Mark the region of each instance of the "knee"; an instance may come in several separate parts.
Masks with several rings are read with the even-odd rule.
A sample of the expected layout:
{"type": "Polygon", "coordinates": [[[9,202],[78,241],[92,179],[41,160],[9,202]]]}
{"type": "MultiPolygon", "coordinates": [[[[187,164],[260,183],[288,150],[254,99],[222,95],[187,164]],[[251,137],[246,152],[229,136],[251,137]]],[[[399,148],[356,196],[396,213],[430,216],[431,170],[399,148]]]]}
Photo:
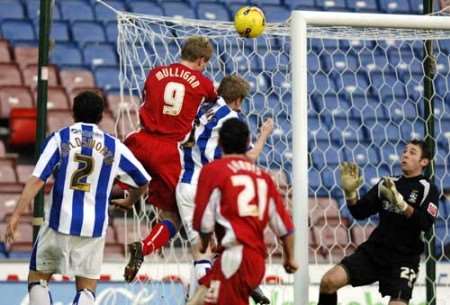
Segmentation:
{"type": "Polygon", "coordinates": [[[336,284],[336,282],[332,275],[328,274],[325,274],[322,278],[320,284],[320,292],[329,294],[334,293],[336,292],[338,288],[336,284]]]}

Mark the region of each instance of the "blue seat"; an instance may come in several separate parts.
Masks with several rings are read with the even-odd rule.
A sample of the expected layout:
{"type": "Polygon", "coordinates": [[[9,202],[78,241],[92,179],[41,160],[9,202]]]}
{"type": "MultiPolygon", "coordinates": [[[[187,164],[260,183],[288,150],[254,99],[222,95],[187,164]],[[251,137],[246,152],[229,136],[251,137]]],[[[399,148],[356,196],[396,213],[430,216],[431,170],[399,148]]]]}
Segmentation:
{"type": "MultiPolygon", "coordinates": [[[[27,12],[28,18],[35,20],[39,20],[40,5],[40,1],[36,0],[26,0],[28,1],[24,1],[25,7],[27,12]]],[[[61,14],[59,10],[59,6],[54,4],[53,8],[52,17],[53,20],[57,20],[61,19],[61,14]]]]}
{"type": "Polygon", "coordinates": [[[317,113],[323,113],[325,112],[332,113],[336,115],[340,113],[345,115],[345,112],[349,110],[350,106],[345,99],[341,97],[334,94],[326,94],[322,95],[313,95],[314,104],[313,105],[316,109],[317,113]]]}
{"type": "Polygon", "coordinates": [[[255,55],[249,55],[253,52],[248,48],[236,47],[230,47],[232,48],[227,48],[225,57],[224,62],[227,71],[232,72],[237,72],[244,73],[248,71],[257,71],[261,70],[261,65],[259,57],[255,55]]]}
{"type": "MultiPolygon", "coordinates": [[[[115,12],[105,6],[101,3],[95,3],[94,8],[95,16],[97,21],[101,21],[107,23],[105,22],[115,21],[117,17],[115,12]]],[[[122,11],[126,11],[126,9],[125,4],[121,1],[108,1],[107,4],[118,10],[122,11]]]]}
{"type": "Polygon", "coordinates": [[[317,0],[317,6],[324,10],[331,11],[346,11],[348,10],[345,0],[317,0]]]}
{"type": "Polygon", "coordinates": [[[346,93],[351,94],[364,94],[369,88],[369,82],[364,72],[346,72],[338,74],[336,78],[336,85],[338,92],[346,93]]]}
{"type": "Polygon", "coordinates": [[[221,3],[205,2],[199,2],[196,9],[198,19],[209,20],[215,20],[228,21],[230,20],[230,16],[229,12],[226,7],[225,4],[221,3]]]}
{"type": "Polygon", "coordinates": [[[410,122],[403,122],[400,127],[400,130],[402,139],[407,140],[405,141],[410,140],[416,138],[424,138],[425,133],[423,123],[420,121],[412,123],[410,122]]]}
{"type": "Polygon", "coordinates": [[[321,171],[322,184],[326,189],[331,191],[337,184],[337,179],[335,179],[334,173],[332,169],[330,167],[329,165],[321,171]]]}
{"type": "Polygon", "coordinates": [[[100,44],[94,43],[87,43],[83,49],[84,63],[86,65],[97,66],[104,65],[108,65],[112,66],[117,64],[117,59],[116,52],[113,45],[105,43],[100,44]]]}
{"type": "Polygon", "coordinates": [[[345,146],[352,142],[360,142],[366,140],[365,130],[361,127],[361,123],[359,120],[355,120],[351,118],[345,117],[334,117],[332,126],[330,128],[330,135],[332,140],[336,143],[345,143],[345,146]]]}
{"type": "Polygon", "coordinates": [[[103,27],[100,23],[91,21],[78,21],[73,23],[72,28],[73,41],[77,42],[81,46],[88,42],[105,42],[106,40],[105,33],[103,27]]]}
{"type": "Polygon", "coordinates": [[[268,79],[264,74],[260,73],[256,75],[252,74],[250,74],[246,75],[245,78],[249,83],[252,92],[256,91],[261,92],[265,92],[272,88],[268,86],[270,85],[270,83],[268,79]]]}
{"type": "Polygon", "coordinates": [[[118,34],[117,23],[116,21],[110,21],[112,22],[108,22],[105,26],[105,30],[107,38],[107,41],[110,42],[116,43],[117,41],[118,34]]]}
{"type": "Polygon", "coordinates": [[[323,73],[319,73],[312,75],[308,74],[308,91],[314,93],[325,94],[329,93],[334,94],[337,92],[336,85],[332,78],[330,78],[330,76],[323,73]]]}
{"type": "Polygon", "coordinates": [[[63,19],[71,21],[84,20],[94,20],[94,14],[90,5],[83,1],[70,0],[60,1],[60,6],[62,17],[63,19]]]}
{"type": "Polygon", "coordinates": [[[347,0],[347,4],[348,8],[354,11],[359,12],[378,12],[378,7],[376,1],[370,0],[347,0]]]}
{"type": "Polygon", "coordinates": [[[164,15],[163,10],[159,4],[153,2],[143,1],[133,1],[129,2],[130,11],[137,13],[151,15],[160,16],[164,15]]]}
{"type": "Polygon", "coordinates": [[[404,14],[411,13],[411,11],[410,4],[408,0],[379,0],[380,8],[383,12],[387,13],[396,14],[404,14]]]}
{"type": "Polygon", "coordinates": [[[164,11],[164,15],[173,17],[195,19],[195,15],[194,11],[187,3],[175,1],[165,1],[161,3],[161,5],[164,11]]]}
{"type": "Polygon", "coordinates": [[[102,88],[107,91],[119,90],[120,88],[119,75],[119,71],[118,67],[113,66],[115,67],[96,67],[94,75],[95,73],[96,84],[102,88]]]}
{"type": "Polygon", "coordinates": [[[405,84],[399,82],[397,77],[394,74],[375,71],[368,73],[369,77],[369,82],[374,93],[381,97],[382,101],[387,96],[394,96],[400,98],[406,98],[405,88],[405,84]]]}
{"type": "Polygon", "coordinates": [[[316,3],[315,0],[290,0],[288,1],[284,1],[285,4],[288,5],[291,10],[295,9],[314,10],[319,9],[319,7],[316,3]]]}
{"type": "Polygon", "coordinates": [[[377,167],[369,164],[362,168],[362,175],[364,178],[364,183],[370,187],[374,186],[378,181],[381,178],[378,172],[377,171],[377,167]]]}
{"type": "Polygon", "coordinates": [[[71,66],[81,66],[83,63],[82,55],[80,51],[76,45],[71,43],[64,44],[60,43],[55,45],[55,46],[51,51],[50,56],[50,60],[53,64],[71,66]]]}
{"type": "Polygon", "coordinates": [[[51,29],[51,37],[54,41],[61,42],[65,42],[70,40],[69,31],[69,25],[64,21],[53,21],[53,23],[51,29]]]}
{"type": "Polygon", "coordinates": [[[15,0],[3,0],[1,1],[0,2],[0,20],[7,18],[10,19],[22,19],[25,17],[24,12],[24,10],[20,2],[15,0]]]}
{"type": "Polygon", "coordinates": [[[285,22],[290,16],[290,11],[286,8],[282,6],[276,5],[261,5],[261,7],[260,7],[264,12],[266,18],[266,22],[285,22]]]}
{"type": "Polygon", "coordinates": [[[351,110],[354,117],[371,118],[371,119],[375,118],[386,119],[388,118],[388,112],[386,108],[385,104],[383,104],[378,96],[368,93],[364,94],[352,94],[349,98],[352,108],[351,110]]]}
{"type": "MultiPolygon", "coordinates": [[[[388,143],[386,140],[381,143],[374,143],[377,144],[379,148],[380,146],[380,151],[381,163],[389,165],[398,164],[399,160],[399,154],[401,153],[401,149],[400,145],[392,143],[388,143]]],[[[395,173],[392,174],[396,174],[396,171],[395,173]]]]}
{"type": "Polygon", "coordinates": [[[258,53],[262,54],[266,54],[265,55],[263,59],[263,70],[269,71],[278,70],[288,71],[289,69],[289,58],[287,54],[283,52],[276,50],[272,50],[269,52],[264,48],[258,49],[258,53]]]}
{"type": "Polygon", "coordinates": [[[360,65],[359,64],[357,55],[351,52],[333,52],[332,54],[326,53],[322,53],[321,60],[325,63],[328,70],[343,71],[356,71],[360,69],[360,65]]]}
{"type": "Polygon", "coordinates": [[[13,41],[35,41],[37,38],[35,33],[34,28],[31,22],[27,20],[13,19],[5,19],[1,24],[1,28],[2,36],[7,39],[13,41]]]}
{"type": "MultiPolygon", "coordinates": [[[[421,0],[409,0],[410,4],[411,12],[415,14],[423,14],[423,1],[421,0]]],[[[437,3],[440,1],[436,1],[433,3],[437,3]]],[[[439,10],[435,10],[433,11],[437,11],[439,10]]]]}
{"type": "Polygon", "coordinates": [[[375,166],[379,165],[380,159],[381,159],[378,150],[374,145],[368,146],[362,143],[356,143],[353,147],[347,146],[344,149],[344,154],[346,159],[356,163],[360,166],[365,166],[363,165],[370,164],[375,166]]]}
{"type": "Polygon", "coordinates": [[[309,168],[308,172],[308,176],[309,188],[313,189],[312,190],[312,191],[316,191],[319,187],[321,184],[321,178],[319,172],[316,168],[309,168]]]}
{"type": "Polygon", "coordinates": [[[308,72],[313,73],[314,73],[320,70],[321,66],[320,60],[318,55],[312,52],[307,54],[307,62],[308,72]]]}

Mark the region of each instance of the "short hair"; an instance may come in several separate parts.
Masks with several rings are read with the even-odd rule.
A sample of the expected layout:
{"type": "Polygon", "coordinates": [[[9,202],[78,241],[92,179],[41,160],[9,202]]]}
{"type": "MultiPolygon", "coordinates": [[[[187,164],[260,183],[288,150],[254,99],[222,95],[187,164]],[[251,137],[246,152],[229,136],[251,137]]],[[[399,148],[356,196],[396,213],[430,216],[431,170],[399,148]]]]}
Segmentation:
{"type": "Polygon", "coordinates": [[[203,58],[207,61],[212,57],[213,47],[211,43],[207,37],[203,36],[190,36],[184,43],[181,52],[181,59],[186,60],[192,62],[198,59],[203,58]]]}
{"type": "Polygon", "coordinates": [[[236,118],[232,118],[225,121],[219,131],[219,143],[222,149],[225,154],[243,154],[247,152],[249,136],[249,129],[246,123],[236,118]]]}
{"type": "Polygon", "coordinates": [[[101,96],[96,93],[92,91],[83,91],[74,98],[73,108],[73,112],[74,120],[77,122],[92,123],[96,124],[101,121],[104,109],[104,100],[101,96]]]}
{"type": "Polygon", "coordinates": [[[225,76],[222,80],[219,86],[218,91],[218,95],[224,99],[227,104],[239,98],[243,99],[248,95],[250,87],[247,81],[241,77],[237,75],[233,75],[229,76],[225,76]]]}
{"type": "Polygon", "coordinates": [[[431,161],[433,157],[433,154],[431,149],[427,144],[425,141],[418,139],[412,139],[406,144],[412,144],[420,147],[421,149],[421,158],[423,159],[427,159],[431,161]]]}

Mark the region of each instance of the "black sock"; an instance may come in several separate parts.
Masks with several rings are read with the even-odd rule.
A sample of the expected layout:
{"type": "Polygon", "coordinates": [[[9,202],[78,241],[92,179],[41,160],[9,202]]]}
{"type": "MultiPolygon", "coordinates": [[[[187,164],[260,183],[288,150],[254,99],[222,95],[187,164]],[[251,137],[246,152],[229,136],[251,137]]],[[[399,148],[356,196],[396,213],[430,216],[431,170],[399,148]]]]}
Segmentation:
{"type": "Polygon", "coordinates": [[[322,293],[319,294],[319,300],[318,305],[337,305],[337,294],[336,292],[332,294],[322,293]]]}

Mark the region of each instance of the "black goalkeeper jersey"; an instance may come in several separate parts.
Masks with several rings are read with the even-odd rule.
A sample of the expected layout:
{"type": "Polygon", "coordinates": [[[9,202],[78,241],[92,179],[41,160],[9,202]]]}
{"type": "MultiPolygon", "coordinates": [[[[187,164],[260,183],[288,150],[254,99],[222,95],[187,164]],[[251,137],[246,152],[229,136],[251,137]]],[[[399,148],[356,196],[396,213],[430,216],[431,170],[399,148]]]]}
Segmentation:
{"type": "Polygon", "coordinates": [[[422,232],[430,229],[437,215],[439,194],[436,186],[430,183],[428,179],[421,175],[413,178],[407,178],[402,176],[393,178],[397,189],[403,196],[405,201],[414,208],[414,213],[408,218],[392,204],[380,196],[379,186],[382,180],[376,185],[354,205],[348,205],[350,211],[354,218],[358,220],[364,219],[374,214],[379,213],[379,224],[372,233],[367,241],[360,246],[371,252],[375,252],[377,257],[382,260],[391,262],[412,261],[419,261],[420,255],[424,250],[424,244],[422,240],[422,232]]]}

